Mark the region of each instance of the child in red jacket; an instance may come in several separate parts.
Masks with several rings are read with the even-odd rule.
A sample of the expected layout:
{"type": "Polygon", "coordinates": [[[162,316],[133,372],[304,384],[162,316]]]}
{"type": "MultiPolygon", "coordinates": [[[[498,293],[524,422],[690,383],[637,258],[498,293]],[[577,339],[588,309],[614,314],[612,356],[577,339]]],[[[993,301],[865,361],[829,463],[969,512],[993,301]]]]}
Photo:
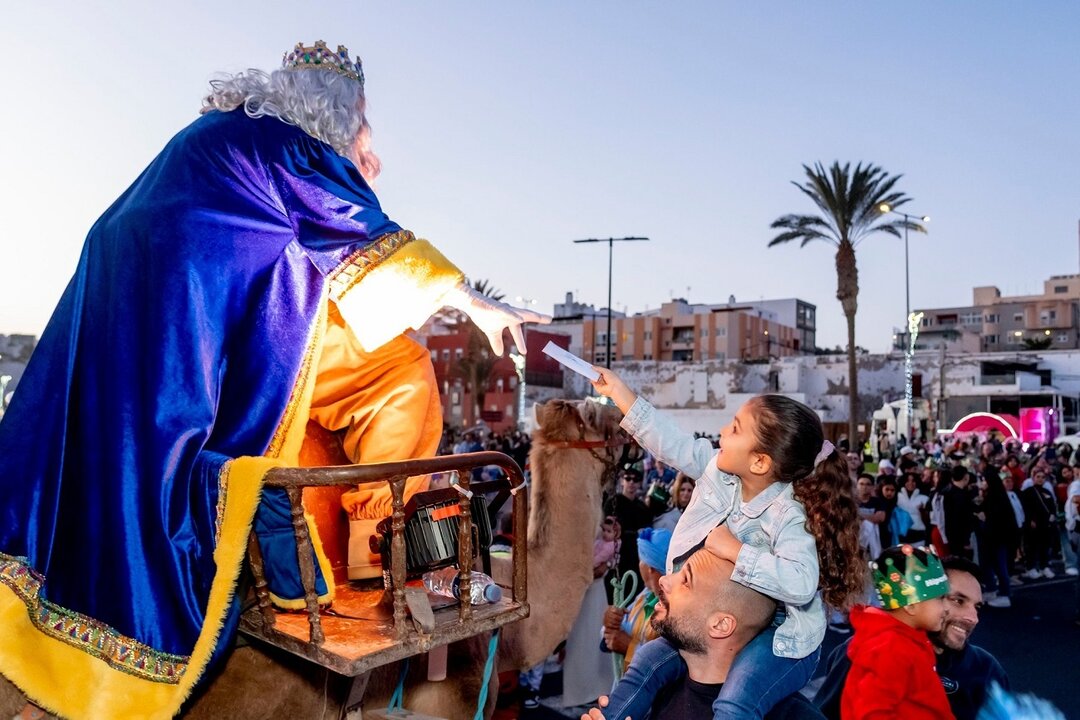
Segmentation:
{"type": "Polygon", "coordinates": [[[915,548],[907,544],[888,548],[871,565],[872,575],[883,608],[855,607],[850,617],[855,633],[847,651],[852,664],[841,698],[841,720],[922,720],[940,720],[954,718],[941,682],[935,671],[935,653],[926,633],[941,630],[944,610],[943,597],[948,593],[948,580],[941,563],[932,548],[915,548]]]}

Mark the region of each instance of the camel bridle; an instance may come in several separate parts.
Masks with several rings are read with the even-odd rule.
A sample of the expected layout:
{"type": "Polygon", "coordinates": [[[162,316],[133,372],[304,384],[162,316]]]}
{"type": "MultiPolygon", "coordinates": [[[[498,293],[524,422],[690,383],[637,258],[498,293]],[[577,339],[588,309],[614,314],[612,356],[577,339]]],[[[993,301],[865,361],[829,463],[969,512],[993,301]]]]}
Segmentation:
{"type": "Polygon", "coordinates": [[[613,433],[605,432],[605,438],[597,440],[587,440],[584,420],[579,415],[575,414],[575,418],[579,439],[546,443],[550,449],[586,449],[604,468],[603,474],[604,484],[615,475],[617,469],[625,464],[636,462],[642,455],[640,447],[633,441],[630,435],[621,429],[613,433]],[[596,451],[600,448],[604,448],[604,458],[596,451]],[[616,448],[622,448],[621,452],[617,452],[616,448]],[[638,452],[633,452],[636,447],[638,452]]]}

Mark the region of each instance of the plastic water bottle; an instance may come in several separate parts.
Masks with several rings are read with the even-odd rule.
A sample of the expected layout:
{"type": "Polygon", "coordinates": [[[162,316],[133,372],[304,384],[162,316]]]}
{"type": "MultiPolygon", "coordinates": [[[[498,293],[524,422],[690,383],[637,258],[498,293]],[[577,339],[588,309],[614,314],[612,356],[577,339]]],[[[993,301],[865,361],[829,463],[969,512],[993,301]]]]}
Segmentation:
{"type": "MultiPolygon", "coordinates": [[[[460,598],[458,571],[457,567],[447,567],[425,573],[423,577],[423,583],[429,593],[446,597],[460,598]]],[[[491,577],[481,572],[471,571],[470,600],[473,605],[498,602],[502,596],[502,590],[491,577]]]]}

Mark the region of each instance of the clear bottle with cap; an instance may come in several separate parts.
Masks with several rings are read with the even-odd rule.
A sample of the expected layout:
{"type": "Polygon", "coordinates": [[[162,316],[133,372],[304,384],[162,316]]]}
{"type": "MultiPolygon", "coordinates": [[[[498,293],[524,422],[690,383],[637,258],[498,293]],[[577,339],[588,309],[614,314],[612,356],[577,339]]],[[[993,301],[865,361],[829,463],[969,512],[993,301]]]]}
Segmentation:
{"type": "MultiPolygon", "coordinates": [[[[427,572],[423,576],[423,583],[428,592],[433,594],[460,599],[458,569],[453,566],[427,572]]],[[[471,604],[475,605],[498,602],[502,596],[502,590],[489,575],[477,571],[471,571],[470,596],[471,604]]]]}

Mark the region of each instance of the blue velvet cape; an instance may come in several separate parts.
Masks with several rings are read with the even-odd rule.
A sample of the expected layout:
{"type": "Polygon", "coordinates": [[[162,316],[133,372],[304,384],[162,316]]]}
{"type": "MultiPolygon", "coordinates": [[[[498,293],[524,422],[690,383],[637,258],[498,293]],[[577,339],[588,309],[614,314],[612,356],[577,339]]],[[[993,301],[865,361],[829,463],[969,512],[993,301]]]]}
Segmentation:
{"type": "MultiPolygon", "coordinates": [[[[268,454],[302,366],[314,326],[326,297],[326,277],[370,242],[401,229],[383,213],[374,194],[351,163],[295,127],[273,118],[252,119],[241,110],[205,114],[179,133],[89,231],[77,269],[43,335],[0,426],[0,583],[30,582],[39,596],[27,600],[27,611],[40,630],[58,615],[88,619],[88,627],[136,641],[165,657],[187,658],[201,630],[210,585],[217,571],[213,556],[219,509],[219,472],[228,458],[268,454]]],[[[100,656],[74,633],[68,644],[100,656]]]]}

